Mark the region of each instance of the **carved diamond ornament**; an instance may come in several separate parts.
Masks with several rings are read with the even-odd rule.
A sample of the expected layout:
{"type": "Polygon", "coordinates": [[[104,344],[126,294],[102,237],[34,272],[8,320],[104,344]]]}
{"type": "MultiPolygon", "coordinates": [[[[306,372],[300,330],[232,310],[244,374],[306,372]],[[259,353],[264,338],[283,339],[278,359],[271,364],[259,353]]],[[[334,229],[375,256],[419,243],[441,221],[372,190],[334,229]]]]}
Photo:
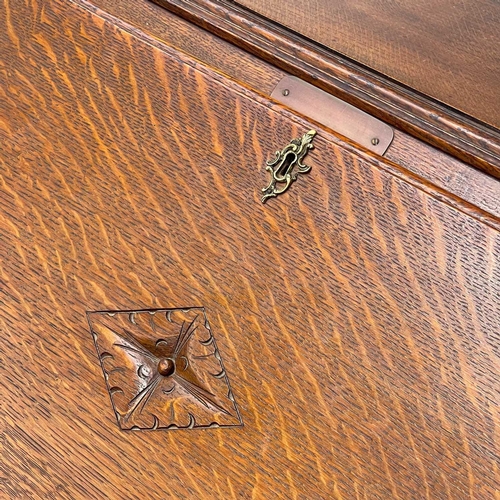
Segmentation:
{"type": "Polygon", "coordinates": [[[210,428],[242,425],[242,421],[233,396],[223,362],[203,307],[182,309],[167,309],[140,311],[92,312],[88,314],[89,323],[117,421],[122,430],[144,430],[210,428]]]}

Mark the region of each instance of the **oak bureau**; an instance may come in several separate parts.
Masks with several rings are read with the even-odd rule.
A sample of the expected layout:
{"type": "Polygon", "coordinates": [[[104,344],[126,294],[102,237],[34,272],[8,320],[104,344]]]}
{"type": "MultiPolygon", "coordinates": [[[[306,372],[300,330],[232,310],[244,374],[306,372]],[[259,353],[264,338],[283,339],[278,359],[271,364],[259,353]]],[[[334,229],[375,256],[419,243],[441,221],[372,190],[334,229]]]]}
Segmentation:
{"type": "Polygon", "coordinates": [[[0,11],[0,499],[144,499],[499,500],[500,492],[500,4],[491,0],[390,2],[217,0],[1,0],[0,11]]]}

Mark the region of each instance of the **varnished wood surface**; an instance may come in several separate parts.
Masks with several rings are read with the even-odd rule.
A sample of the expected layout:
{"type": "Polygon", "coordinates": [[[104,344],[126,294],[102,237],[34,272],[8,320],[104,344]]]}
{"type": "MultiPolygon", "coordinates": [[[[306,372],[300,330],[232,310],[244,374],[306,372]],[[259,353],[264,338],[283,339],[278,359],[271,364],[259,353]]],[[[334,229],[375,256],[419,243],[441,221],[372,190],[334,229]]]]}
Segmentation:
{"type": "Polygon", "coordinates": [[[471,203],[495,216],[500,218],[500,180],[475,169],[468,165],[396,129],[393,142],[384,156],[444,190],[471,203]]]}
{"type": "Polygon", "coordinates": [[[421,0],[409,2],[390,2],[363,0],[355,2],[348,0],[318,0],[314,1],[292,0],[285,2],[273,0],[238,0],[237,2],[324,45],[380,72],[491,125],[500,128],[500,106],[498,102],[500,90],[500,4],[495,0],[467,0],[460,2],[449,0],[421,0]]]}
{"type": "Polygon", "coordinates": [[[138,37],[148,35],[162,41],[197,60],[202,61],[206,64],[217,68],[221,72],[240,82],[269,96],[275,85],[286,73],[248,53],[194,25],[160,7],[149,0],[93,0],[78,2],[90,10],[104,12],[112,17],[112,22],[116,25],[133,29],[138,37]]]}
{"type": "MultiPolygon", "coordinates": [[[[149,37],[159,40],[194,58],[202,61],[233,79],[268,97],[276,85],[286,74],[268,63],[212,35],[148,0],[92,0],[92,5],[99,7],[101,15],[111,22],[133,32],[147,43],[149,37]]],[[[400,130],[396,130],[395,136],[387,153],[386,157],[423,177],[424,179],[500,218],[500,184],[497,180],[419,140],[400,130]]]]}
{"type": "Polygon", "coordinates": [[[18,3],[5,0],[1,14],[0,159],[0,308],[2,393],[0,411],[2,457],[0,486],[6,498],[248,498],[367,499],[410,498],[489,499],[499,495],[499,354],[500,242],[497,219],[424,183],[412,175],[320,130],[307,162],[313,168],[283,196],[262,206],[259,191],[268,182],[263,163],[290,140],[313,125],[183,56],[146,42],[65,1],[18,3]],[[244,428],[124,433],[116,425],[86,318],[86,310],[205,306],[244,424],[244,428]]]}
{"type": "Polygon", "coordinates": [[[412,89],[384,76],[379,73],[299,35],[228,0],[152,0],[167,9],[266,60],[286,71],[335,95],[398,128],[500,179],[500,130],[493,128],[412,89]]]}

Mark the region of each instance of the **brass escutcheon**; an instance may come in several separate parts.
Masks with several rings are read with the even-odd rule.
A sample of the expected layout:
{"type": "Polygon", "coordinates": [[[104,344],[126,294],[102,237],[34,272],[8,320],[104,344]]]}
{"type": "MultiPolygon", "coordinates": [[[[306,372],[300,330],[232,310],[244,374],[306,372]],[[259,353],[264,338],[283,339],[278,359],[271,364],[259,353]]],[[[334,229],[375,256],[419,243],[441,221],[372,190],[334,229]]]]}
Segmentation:
{"type": "Polygon", "coordinates": [[[275,197],[285,192],[298,177],[298,175],[309,172],[311,167],[303,164],[302,161],[310,149],[313,149],[312,141],[316,134],[316,130],[311,130],[299,138],[294,139],[282,150],[276,151],[276,159],[266,162],[266,170],[271,173],[271,179],[269,185],[262,189],[263,195],[261,200],[264,204],[270,197],[275,197]]]}

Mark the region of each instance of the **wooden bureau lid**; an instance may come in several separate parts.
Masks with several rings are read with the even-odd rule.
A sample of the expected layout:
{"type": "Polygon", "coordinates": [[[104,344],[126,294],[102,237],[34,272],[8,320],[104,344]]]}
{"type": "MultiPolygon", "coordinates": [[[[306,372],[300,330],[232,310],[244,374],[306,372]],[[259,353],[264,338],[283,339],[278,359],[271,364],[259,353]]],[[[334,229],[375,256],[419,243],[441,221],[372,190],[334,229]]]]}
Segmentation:
{"type": "Polygon", "coordinates": [[[459,2],[448,0],[385,3],[362,0],[355,2],[347,0],[320,0],[305,2],[301,0],[290,0],[286,2],[263,0],[240,0],[238,3],[309,38],[410,87],[493,126],[500,127],[500,111],[498,101],[500,93],[500,4],[492,0],[482,0],[459,2]]]}
{"type": "Polygon", "coordinates": [[[41,10],[36,2],[8,2],[3,10],[0,100],[0,451],[0,498],[115,499],[344,498],[494,498],[498,490],[500,243],[498,220],[415,177],[388,160],[361,149],[156,40],[65,0],[52,0],[41,10]],[[261,203],[275,151],[287,149],[304,160],[300,176],[285,193],[261,203]],[[303,145],[314,146],[306,157],[298,153],[303,145]]]}

